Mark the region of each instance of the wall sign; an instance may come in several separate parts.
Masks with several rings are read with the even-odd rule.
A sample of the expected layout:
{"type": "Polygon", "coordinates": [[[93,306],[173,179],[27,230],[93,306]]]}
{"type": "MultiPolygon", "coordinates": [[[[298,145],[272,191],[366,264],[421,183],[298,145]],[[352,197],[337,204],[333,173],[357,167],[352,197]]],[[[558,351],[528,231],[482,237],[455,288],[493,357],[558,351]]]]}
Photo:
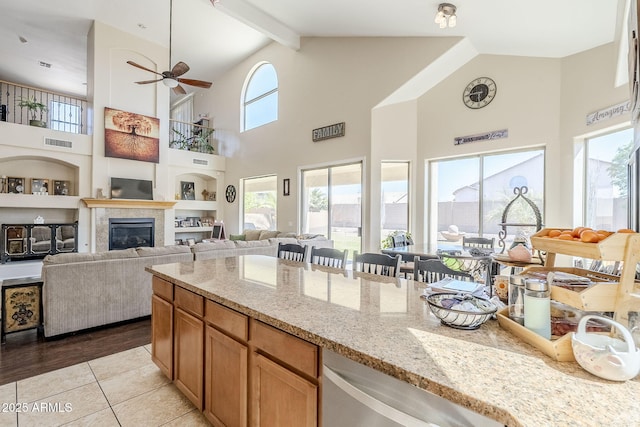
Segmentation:
{"type": "Polygon", "coordinates": [[[315,142],[333,138],[341,137],[345,135],[345,121],[340,123],[334,124],[326,126],[312,130],[312,138],[313,142],[315,142]]]}
{"type": "Polygon", "coordinates": [[[455,137],[454,140],[454,145],[459,145],[472,142],[501,139],[508,137],[508,129],[504,129],[502,130],[493,131],[480,134],[471,135],[467,136],[455,137]]]}
{"type": "Polygon", "coordinates": [[[623,114],[630,113],[631,109],[631,101],[625,101],[618,104],[590,113],[586,117],[586,124],[589,125],[611,119],[612,118],[623,114]]]}

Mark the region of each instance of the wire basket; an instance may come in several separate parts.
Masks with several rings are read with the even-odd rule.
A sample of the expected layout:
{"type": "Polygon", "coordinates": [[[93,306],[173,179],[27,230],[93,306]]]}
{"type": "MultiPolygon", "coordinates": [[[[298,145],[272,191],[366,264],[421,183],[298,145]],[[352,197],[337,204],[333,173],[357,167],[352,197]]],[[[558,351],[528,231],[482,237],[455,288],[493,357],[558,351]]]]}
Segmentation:
{"type": "Polygon", "coordinates": [[[474,296],[470,294],[442,293],[435,293],[428,296],[426,299],[430,309],[436,317],[440,319],[442,324],[459,329],[471,330],[479,328],[484,322],[492,317],[497,310],[497,307],[489,301],[474,296]],[[450,307],[460,304],[465,304],[468,303],[480,311],[463,310],[450,307]]]}

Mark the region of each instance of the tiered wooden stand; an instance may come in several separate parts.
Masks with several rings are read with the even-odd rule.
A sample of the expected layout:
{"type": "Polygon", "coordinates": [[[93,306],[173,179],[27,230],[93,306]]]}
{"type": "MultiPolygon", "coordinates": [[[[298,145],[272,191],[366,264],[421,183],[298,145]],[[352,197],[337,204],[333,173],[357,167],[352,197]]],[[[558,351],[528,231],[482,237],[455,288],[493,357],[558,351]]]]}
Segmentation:
{"type": "MultiPolygon", "coordinates": [[[[582,291],[578,292],[554,286],[551,287],[551,299],[561,302],[582,310],[613,312],[615,320],[629,328],[630,316],[640,312],[640,282],[635,279],[636,267],[640,259],[640,233],[615,233],[598,243],[585,243],[577,241],[562,240],[545,237],[550,229],[543,229],[531,237],[532,246],[536,249],[547,252],[545,270],[563,271],[589,277],[597,283],[582,291]],[[623,268],[619,277],[577,268],[561,268],[555,267],[556,254],[563,254],[595,260],[612,261],[623,261],[623,268]]],[[[498,312],[498,321],[501,327],[526,341],[557,361],[574,361],[570,333],[556,339],[548,340],[532,332],[508,317],[508,308],[498,312]]],[[[533,267],[525,271],[541,270],[541,267],[533,267]]]]}

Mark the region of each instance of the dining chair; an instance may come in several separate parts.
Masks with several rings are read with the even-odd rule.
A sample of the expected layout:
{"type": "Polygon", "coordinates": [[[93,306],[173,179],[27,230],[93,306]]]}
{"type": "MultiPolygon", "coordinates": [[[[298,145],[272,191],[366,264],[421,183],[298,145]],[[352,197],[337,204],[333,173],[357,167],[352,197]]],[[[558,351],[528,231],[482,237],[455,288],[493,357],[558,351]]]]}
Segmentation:
{"type": "Polygon", "coordinates": [[[494,249],[495,238],[471,237],[463,236],[463,240],[462,244],[463,248],[475,248],[490,249],[494,249]]]}
{"type": "Polygon", "coordinates": [[[389,255],[378,253],[366,253],[360,254],[356,251],[354,251],[353,264],[353,270],[355,271],[393,277],[399,277],[400,271],[401,256],[397,255],[393,257],[389,255]]]}
{"type": "Polygon", "coordinates": [[[417,255],[414,259],[414,265],[413,280],[429,283],[434,283],[448,277],[463,281],[473,281],[473,275],[461,271],[453,270],[438,259],[421,259],[417,255]]]}
{"type": "Polygon", "coordinates": [[[309,247],[297,244],[288,244],[278,243],[277,258],[283,259],[301,262],[305,262],[307,258],[309,247]]]}
{"type": "Polygon", "coordinates": [[[311,248],[309,261],[312,264],[327,266],[336,268],[345,269],[347,264],[348,250],[342,250],[331,248],[316,248],[315,246],[311,248]]]}

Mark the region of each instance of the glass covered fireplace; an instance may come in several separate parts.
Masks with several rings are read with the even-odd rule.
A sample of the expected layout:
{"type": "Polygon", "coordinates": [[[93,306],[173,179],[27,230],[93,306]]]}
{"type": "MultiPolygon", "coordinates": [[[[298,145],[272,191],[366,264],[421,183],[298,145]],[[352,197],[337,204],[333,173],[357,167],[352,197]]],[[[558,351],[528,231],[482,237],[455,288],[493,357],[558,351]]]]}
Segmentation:
{"type": "Polygon", "coordinates": [[[141,247],[154,247],[155,218],[109,218],[109,250],[114,250],[141,247]]]}

